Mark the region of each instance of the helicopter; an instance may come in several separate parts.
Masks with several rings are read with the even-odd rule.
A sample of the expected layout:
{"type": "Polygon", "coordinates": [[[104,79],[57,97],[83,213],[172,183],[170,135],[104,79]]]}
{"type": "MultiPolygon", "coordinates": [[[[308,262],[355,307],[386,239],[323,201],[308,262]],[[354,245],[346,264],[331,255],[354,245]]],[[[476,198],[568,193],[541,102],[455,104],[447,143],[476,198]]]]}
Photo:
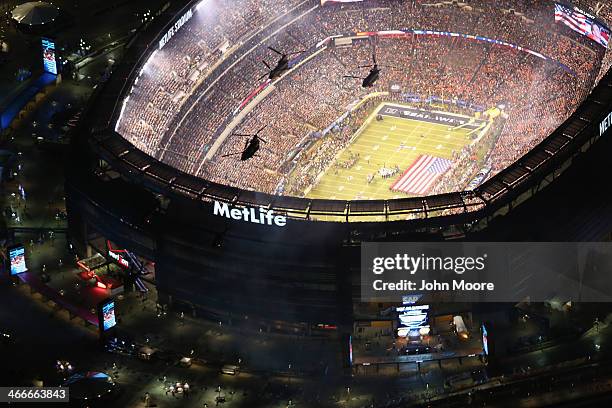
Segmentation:
{"type": "Polygon", "coordinates": [[[246,139],[243,151],[239,152],[231,153],[223,155],[222,157],[227,157],[231,156],[240,155],[240,161],[246,161],[255,156],[255,154],[259,151],[260,147],[260,142],[268,143],[258,135],[268,126],[266,125],[261,128],[254,134],[247,134],[233,133],[232,136],[248,137],[247,141],[246,139]]]}
{"type": "Polygon", "coordinates": [[[381,70],[379,65],[377,64],[375,51],[372,55],[373,64],[360,66],[357,68],[371,68],[367,76],[364,78],[351,75],[343,76],[346,78],[351,78],[358,79],[362,80],[362,88],[369,88],[373,86],[379,78],[381,70]]]}
{"type": "Polygon", "coordinates": [[[379,78],[381,70],[378,66],[376,59],[375,53],[372,54],[373,61],[373,65],[365,65],[357,67],[362,68],[371,67],[371,68],[368,74],[365,78],[349,75],[345,76],[345,78],[349,78],[360,79],[362,80],[362,87],[367,88],[372,87],[379,78]]]}
{"type": "Polygon", "coordinates": [[[281,75],[289,70],[289,56],[299,54],[303,52],[303,51],[296,52],[287,54],[281,52],[277,50],[272,47],[268,46],[268,49],[280,55],[281,57],[278,61],[275,67],[273,68],[264,60],[262,60],[263,64],[268,68],[269,72],[261,76],[259,79],[260,80],[266,76],[271,80],[273,80],[280,77],[281,75]]]}

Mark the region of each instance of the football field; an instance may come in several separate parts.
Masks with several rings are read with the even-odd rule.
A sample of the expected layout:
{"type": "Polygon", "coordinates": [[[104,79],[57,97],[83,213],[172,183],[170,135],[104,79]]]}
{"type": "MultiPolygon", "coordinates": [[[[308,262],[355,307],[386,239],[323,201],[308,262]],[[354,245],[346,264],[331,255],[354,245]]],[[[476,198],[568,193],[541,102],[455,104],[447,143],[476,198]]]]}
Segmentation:
{"type": "Polygon", "coordinates": [[[323,173],[318,182],[306,195],[310,198],[352,200],[383,199],[409,197],[409,194],[389,189],[421,155],[428,155],[452,161],[453,152],[458,152],[466,145],[470,143],[470,135],[476,126],[464,126],[471,118],[439,112],[439,113],[418,110],[408,107],[391,106],[387,104],[375,111],[368,120],[367,124],[346,149],[340,153],[333,164],[323,173]],[[392,115],[383,114],[383,120],[378,122],[375,118],[376,114],[382,112],[392,112],[399,109],[400,114],[392,115]],[[381,172],[393,171],[393,175],[386,177],[381,176],[381,172]],[[401,109],[409,109],[409,116],[401,109]],[[367,181],[375,174],[371,182],[367,181]],[[457,123],[464,123],[463,127],[457,123]]]}

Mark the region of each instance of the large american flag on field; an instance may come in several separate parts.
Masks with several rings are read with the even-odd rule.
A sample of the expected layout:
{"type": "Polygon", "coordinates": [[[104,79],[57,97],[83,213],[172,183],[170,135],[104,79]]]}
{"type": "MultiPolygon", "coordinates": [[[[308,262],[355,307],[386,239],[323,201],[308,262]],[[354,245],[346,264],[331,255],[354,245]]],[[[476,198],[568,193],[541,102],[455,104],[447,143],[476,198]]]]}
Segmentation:
{"type": "Polygon", "coordinates": [[[590,16],[578,9],[555,3],[555,22],[561,22],[575,31],[593,40],[603,46],[607,48],[609,44],[610,36],[610,30],[602,24],[598,23],[590,16]]]}
{"type": "Polygon", "coordinates": [[[399,191],[410,194],[423,195],[427,193],[438,177],[448,170],[451,165],[451,161],[443,158],[427,155],[421,155],[395,182],[391,187],[391,191],[399,191]]]}

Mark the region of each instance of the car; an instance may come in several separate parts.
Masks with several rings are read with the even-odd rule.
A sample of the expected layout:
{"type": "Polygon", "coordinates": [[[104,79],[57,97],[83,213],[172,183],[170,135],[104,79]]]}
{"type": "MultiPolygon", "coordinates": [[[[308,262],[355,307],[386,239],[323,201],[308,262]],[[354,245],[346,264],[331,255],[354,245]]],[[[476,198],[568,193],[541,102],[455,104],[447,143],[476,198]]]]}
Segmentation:
{"type": "Polygon", "coordinates": [[[239,367],[235,365],[224,365],[221,370],[221,373],[228,375],[237,375],[239,372],[239,367]]]}

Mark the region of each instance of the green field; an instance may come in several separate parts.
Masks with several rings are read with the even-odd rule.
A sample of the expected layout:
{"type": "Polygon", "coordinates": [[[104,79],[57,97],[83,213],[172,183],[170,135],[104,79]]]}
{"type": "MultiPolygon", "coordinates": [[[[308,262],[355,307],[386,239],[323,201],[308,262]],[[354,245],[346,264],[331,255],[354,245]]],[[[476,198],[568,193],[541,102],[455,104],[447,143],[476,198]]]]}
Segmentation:
{"type": "Polygon", "coordinates": [[[372,120],[378,109],[370,117],[368,124],[348,148],[341,152],[332,166],[327,169],[318,182],[306,196],[310,198],[351,200],[384,199],[408,197],[406,194],[391,191],[390,187],[421,154],[427,154],[451,160],[454,150],[458,152],[471,141],[468,136],[471,130],[463,128],[449,130],[447,125],[435,124],[417,120],[385,116],[383,121],[372,120]],[[399,173],[389,178],[383,178],[377,175],[369,185],[367,181],[368,174],[376,174],[381,167],[393,168],[399,166],[399,173]],[[358,153],[359,157],[351,169],[341,168],[336,164],[346,162],[358,153]],[[400,150],[402,144],[406,147],[400,150]]]}

